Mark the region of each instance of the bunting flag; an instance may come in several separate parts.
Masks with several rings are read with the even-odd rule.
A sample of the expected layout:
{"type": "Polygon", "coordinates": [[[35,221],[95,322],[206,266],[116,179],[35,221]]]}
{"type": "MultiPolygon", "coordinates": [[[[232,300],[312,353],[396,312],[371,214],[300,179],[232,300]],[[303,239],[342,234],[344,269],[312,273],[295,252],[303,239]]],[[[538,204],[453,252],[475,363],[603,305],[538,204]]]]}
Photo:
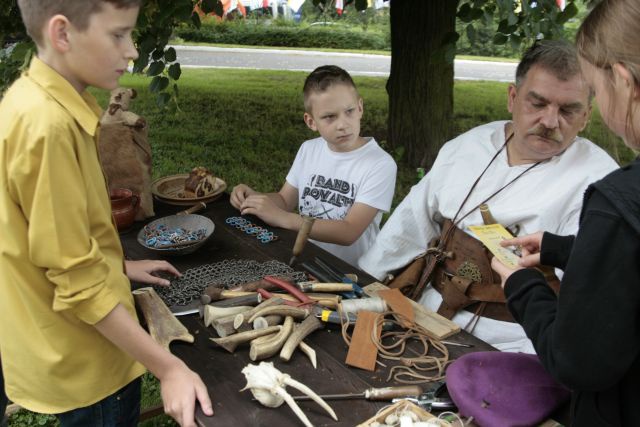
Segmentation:
{"type": "Polygon", "coordinates": [[[556,0],[557,6],[561,9],[559,10],[564,10],[566,6],[566,0],[556,0]]]}
{"type": "Polygon", "coordinates": [[[343,0],[336,0],[336,1],[335,5],[337,14],[341,16],[343,12],[344,4],[343,5],[343,0]]]}

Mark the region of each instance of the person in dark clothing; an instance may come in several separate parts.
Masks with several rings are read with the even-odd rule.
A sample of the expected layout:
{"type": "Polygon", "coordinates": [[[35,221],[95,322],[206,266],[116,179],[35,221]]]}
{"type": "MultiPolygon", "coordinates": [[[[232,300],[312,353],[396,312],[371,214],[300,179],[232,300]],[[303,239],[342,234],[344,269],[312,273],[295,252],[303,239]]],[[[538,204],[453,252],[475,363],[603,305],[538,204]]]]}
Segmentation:
{"type": "MultiPolygon", "coordinates": [[[[585,194],[578,235],[564,237],[542,232],[505,241],[504,246],[521,246],[523,250],[520,266],[550,265],[564,270],[559,296],[555,295],[540,272],[532,268],[511,270],[494,258],[492,265],[502,278],[508,306],[515,319],[523,326],[545,368],[560,382],[572,390],[572,426],[640,426],[640,290],[640,158],[590,186],[585,194]]],[[[595,92],[595,96],[605,123],[632,149],[640,149],[640,0],[604,0],[596,6],[582,24],[577,36],[577,45],[584,77],[595,92]]]]}

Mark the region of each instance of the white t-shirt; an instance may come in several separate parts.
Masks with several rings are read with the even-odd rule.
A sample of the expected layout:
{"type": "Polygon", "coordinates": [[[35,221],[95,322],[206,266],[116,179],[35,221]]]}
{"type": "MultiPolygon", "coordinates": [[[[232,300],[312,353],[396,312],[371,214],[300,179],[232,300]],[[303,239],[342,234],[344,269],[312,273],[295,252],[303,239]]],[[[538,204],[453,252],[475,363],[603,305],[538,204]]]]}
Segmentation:
{"type": "Polygon", "coordinates": [[[345,246],[310,240],[334,255],[355,266],[359,257],[370,247],[378,233],[382,214],[389,211],[394,193],[397,167],[392,157],[381,148],[373,138],[369,138],[366,144],[355,150],[348,152],[333,152],[322,137],[303,142],[286,178],[287,182],[298,190],[299,198],[299,210],[301,214],[324,219],[343,220],[354,203],[362,203],[379,210],[372,222],[352,245],[345,246]]]}
{"type": "MultiPolygon", "coordinates": [[[[400,269],[426,250],[428,242],[440,234],[443,219],[452,219],[475,181],[505,141],[504,120],[477,127],[443,145],[431,170],[410,192],[392,214],[368,252],[359,259],[359,267],[381,280],[389,273],[400,269]]],[[[587,186],[618,167],[614,160],[603,150],[584,138],[578,138],[563,153],[539,164],[487,202],[495,220],[513,230],[517,225],[520,236],[542,230],[562,235],[576,234],[583,195],[587,186]]],[[[500,350],[511,351],[534,352],[533,347],[519,324],[481,317],[472,333],[500,350]]],[[[531,165],[509,166],[506,149],[500,153],[481,179],[462,209],[461,217],[531,165]]],[[[436,312],[442,300],[440,293],[428,286],[420,302],[436,312]]],[[[468,225],[484,224],[480,213],[477,209],[458,224],[459,228],[468,232],[468,225]]],[[[463,328],[472,317],[472,313],[462,310],[452,319],[463,328]]]]}

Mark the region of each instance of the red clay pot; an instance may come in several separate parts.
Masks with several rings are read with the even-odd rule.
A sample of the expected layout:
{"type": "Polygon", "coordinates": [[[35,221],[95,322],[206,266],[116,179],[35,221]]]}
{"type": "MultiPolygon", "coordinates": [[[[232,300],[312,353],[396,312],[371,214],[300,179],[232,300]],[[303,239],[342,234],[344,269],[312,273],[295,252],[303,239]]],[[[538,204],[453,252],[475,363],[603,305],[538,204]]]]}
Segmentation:
{"type": "Polygon", "coordinates": [[[112,214],[116,223],[118,231],[124,230],[130,227],[133,223],[140,204],[140,197],[132,192],[131,190],[118,188],[110,190],[110,195],[112,210],[112,214]]]}

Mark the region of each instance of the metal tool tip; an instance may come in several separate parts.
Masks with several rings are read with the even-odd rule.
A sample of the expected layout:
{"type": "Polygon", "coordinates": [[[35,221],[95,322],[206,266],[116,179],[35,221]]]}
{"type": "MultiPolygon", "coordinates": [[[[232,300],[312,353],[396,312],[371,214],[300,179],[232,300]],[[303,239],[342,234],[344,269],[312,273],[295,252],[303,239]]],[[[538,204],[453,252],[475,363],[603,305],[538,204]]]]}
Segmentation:
{"type": "Polygon", "coordinates": [[[296,257],[297,258],[294,254],[294,256],[292,256],[288,264],[291,268],[293,266],[296,261],[296,257]]]}

